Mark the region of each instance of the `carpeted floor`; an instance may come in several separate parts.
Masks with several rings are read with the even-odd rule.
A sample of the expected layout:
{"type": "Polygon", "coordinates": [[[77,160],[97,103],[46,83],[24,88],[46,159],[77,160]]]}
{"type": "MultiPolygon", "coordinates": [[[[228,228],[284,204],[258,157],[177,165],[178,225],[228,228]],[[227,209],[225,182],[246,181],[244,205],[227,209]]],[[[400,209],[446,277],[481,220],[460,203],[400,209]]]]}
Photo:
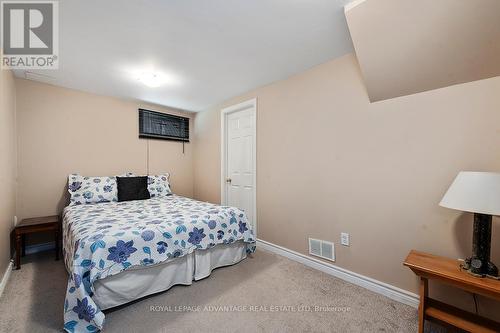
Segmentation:
{"type": "MultiPolygon", "coordinates": [[[[176,286],[167,291],[106,312],[105,332],[298,332],[417,332],[417,310],[407,306],[266,251],[258,250],[253,256],[236,265],[215,270],[211,276],[190,286],[176,286]],[[216,308],[219,306],[229,306],[233,308],[216,308]]],[[[66,273],[62,261],[55,262],[51,253],[26,256],[21,269],[13,272],[0,301],[0,332],[59,332],[63,324],[62,311],[66,282],[66,273]]]]}

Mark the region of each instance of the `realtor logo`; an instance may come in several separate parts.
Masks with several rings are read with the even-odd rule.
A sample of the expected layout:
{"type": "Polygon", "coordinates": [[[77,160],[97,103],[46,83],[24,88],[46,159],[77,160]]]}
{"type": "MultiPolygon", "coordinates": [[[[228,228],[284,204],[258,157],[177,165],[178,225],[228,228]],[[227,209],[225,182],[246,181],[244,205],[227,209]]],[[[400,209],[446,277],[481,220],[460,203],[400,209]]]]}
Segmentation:
{"type": "Polygon", "coordinates": [[[1,32],[3,54],[2,55],[2,68],[19,69],[57,69],[58,65],[58,1],[1,1],[2,34],[1,32]]]}

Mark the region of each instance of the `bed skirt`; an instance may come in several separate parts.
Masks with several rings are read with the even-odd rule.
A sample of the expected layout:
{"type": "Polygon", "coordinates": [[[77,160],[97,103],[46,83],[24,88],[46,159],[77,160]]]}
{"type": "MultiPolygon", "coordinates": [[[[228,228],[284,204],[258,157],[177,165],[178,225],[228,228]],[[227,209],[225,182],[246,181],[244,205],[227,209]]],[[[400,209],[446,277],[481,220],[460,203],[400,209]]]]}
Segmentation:
{"type": "Polygon", "coordinates": [[[137,267],[131,268],[119,274],[111,276],[95,282],[93,299],[101,310],[109,309],[132,301],[150,295],[167,290],[174,285],[191,285],[193,280],[199,280],[209,276],[212,270],[216,268],[235,264],[246,258],[246,243],[239,241],[232,244],[226,245],[219,245],[207,250],[199,250],[187,255],[154,266],[146,267],[137,267]]]}

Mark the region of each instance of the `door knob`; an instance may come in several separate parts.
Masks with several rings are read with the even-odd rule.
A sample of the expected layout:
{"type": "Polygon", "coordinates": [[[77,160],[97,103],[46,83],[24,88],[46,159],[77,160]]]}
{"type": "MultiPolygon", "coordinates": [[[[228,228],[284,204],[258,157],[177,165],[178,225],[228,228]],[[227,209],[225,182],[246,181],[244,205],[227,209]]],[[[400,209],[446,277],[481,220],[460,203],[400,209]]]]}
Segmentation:
{"type": "Polygon", "coordinates": [[[226,183],[231,183],[232,181],[232,179],[228,177],[227,179],[226,177],[226,183]]]}

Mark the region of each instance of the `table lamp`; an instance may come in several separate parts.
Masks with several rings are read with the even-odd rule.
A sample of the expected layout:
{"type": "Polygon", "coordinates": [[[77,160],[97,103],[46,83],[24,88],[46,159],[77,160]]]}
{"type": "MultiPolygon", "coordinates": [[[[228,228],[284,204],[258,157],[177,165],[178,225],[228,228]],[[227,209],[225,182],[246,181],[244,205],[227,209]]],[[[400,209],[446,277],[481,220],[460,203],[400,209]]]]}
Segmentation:
{"type": "Polygon", "coordinates": [[[457,176],[440,202],[440,206],[452,209],[474,213],[473,238],[472,257],[466,259],[463,268],[467,270],[470,274],[481,277],[491,277],[499,280],[498,269],[490,260],[492,220],[492,215],[500,215],[500,173],[484,172],[460,172],[457,176]]]}

